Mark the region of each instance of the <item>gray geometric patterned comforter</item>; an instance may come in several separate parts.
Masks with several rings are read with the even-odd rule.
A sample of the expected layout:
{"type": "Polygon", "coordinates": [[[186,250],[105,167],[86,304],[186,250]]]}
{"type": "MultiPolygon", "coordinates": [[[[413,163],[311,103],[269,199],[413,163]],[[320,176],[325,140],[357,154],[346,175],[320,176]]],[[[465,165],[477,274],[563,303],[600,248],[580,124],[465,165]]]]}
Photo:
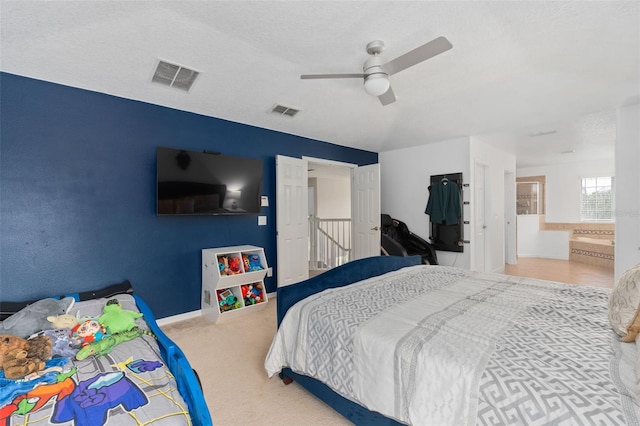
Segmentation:
{"type": "Polygon", "coordinates": [[[405,423],[416,425],[536,425],[639,424],[640,411],[636,401],[637,389],[634,365],[637,352],[635,343],[621,343],[610,328],[607,317],[608,289],[570,285],[496,274],[479,273],[451,267],[420,265],[400,270],[337,289],[331,289],[304,299],[288,311],[274,339],[264,363],[270,377],[285,367],[323,381],[336,392],[368,408],[405,423]]]}

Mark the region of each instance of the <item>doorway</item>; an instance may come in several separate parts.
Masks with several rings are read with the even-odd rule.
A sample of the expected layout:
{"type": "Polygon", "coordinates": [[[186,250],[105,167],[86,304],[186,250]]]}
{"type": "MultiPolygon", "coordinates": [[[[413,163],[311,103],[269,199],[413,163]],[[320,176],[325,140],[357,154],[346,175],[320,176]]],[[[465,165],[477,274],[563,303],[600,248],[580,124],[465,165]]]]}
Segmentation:
{"type": "Polygon", "coordinates": [[[351,165],[331,164],[313,159],[308,159],[308,197],[309,237],[309,276],[314,276],[326,270],[347,262],[351,259],[352,246],[351,235],[351,165]]]}
{"type": "MultiPolygon", "coordinates": [[[[314,168],[322,166],[337,166],[349,168],[350,175],[348,182],[343,180],[342,185],[350,189],[350,202],[342,201],[342,205],[350,205],[350,233],[344,233],[351,241],[351,250],[347,261],[380,254],[380,167],[378,163],[365,166],[307,157],[295,158],[276,155],[276,229],[277,261],[276,280],[279,287],[295,283],[308,278],[310,259],[308,255],[310,251],[309,224],[309,212],[313,211],[317,217],[316,209],[323,204],[321,193],[317,185],[311,192],[315,198],[311,203],[308,199],[309,193],[309,164],[313,164],[314,168]]],[[[333,170],[338,174],[338,169],[333,170]]]]}

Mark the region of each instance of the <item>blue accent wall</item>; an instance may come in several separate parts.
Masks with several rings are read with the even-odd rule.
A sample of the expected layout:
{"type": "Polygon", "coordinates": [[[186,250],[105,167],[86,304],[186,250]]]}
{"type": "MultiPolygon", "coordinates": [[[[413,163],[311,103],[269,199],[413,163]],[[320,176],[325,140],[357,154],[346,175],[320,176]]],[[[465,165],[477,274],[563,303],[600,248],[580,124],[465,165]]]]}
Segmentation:
{"type": "Polygon", "coordinates": [[[279,154],[294,157],[308,156],[364,165],[377,163],[378,154],[159,106],[4,73],[0,74],[0,300],[17,301],[73,292],[91,290],[128,279],[159,318],[200,309],[202,248],[248,244],[264,247],[269,264],[274,268],[274,277],[266,279],[267,291],[275,291],[276,257],[275,216],[276,173],[275,156],[279,154]],[[156,146],[163,146],[198,151],[206,149],[232,155],[264,159],[263,194],[269,197],[270,204],[261,211],[268,219],[268,225],[257,227],[257,216],[217,216],[157,217],[155,201],[156,146]]]}

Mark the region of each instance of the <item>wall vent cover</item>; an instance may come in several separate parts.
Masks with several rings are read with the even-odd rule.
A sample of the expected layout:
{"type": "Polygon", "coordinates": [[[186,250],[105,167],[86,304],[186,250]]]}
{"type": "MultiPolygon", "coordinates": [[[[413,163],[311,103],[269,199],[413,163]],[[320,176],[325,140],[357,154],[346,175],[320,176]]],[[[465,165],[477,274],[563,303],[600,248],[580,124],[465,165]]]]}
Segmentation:
{"type": "Polygon", "coordinates": [[[277,104],[272,108],[271,112],[291,117],[295,116],[300,110],[289,107],[282,105],[277,104]]]}
{"type": "Polygon", "coordinates": [[[173,64],[163,61],[159,61],[157,67],[151,81],[188,92],[196,80],[200,73],[198,72],[179,65],[173,64]]]}

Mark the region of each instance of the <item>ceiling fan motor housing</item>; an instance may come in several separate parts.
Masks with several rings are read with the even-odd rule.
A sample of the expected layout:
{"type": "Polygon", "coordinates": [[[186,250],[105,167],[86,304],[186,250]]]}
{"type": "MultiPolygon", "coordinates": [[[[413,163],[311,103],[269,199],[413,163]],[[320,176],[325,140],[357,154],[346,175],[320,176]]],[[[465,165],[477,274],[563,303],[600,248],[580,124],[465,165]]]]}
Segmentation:
{"type": "Polygon", "coordinates": [[[382,57],[378,56],[372,56],[366,60],[363,66],[363,71],[366,77],[372,74],[380,74],[389,75],[383,70],[383,65],[384,61],[382,57]]]}
{"type": "Polygon", "coordinates": [[[378,56],[373,56],[366,60],[363,66],[364,75],[364,83],[365,91],[371,95],[375,96],[379,96],[386,92],[389,88],[390,84],[387,73],[383,70],[383,59],[378,56]]]}

